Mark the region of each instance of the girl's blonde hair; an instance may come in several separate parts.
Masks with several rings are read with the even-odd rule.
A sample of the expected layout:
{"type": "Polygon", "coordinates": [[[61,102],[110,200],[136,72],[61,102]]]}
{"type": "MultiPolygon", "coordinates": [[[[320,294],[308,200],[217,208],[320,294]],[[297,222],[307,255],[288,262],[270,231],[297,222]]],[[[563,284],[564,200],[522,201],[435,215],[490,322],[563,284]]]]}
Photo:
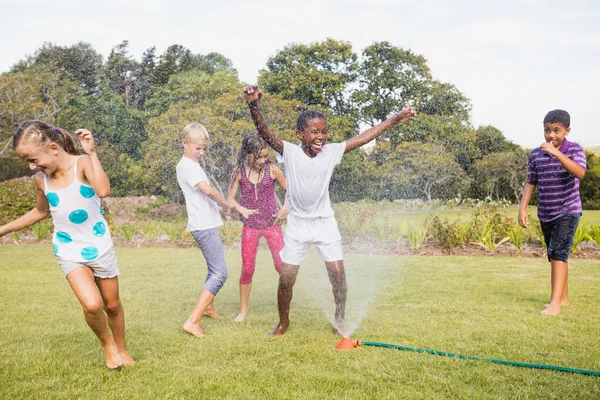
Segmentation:
{"type": "Polygon", "coordinates": [[[27,145],[32,144],[43,148],[47,147],[50,143],[54,143],[64,149],[68,154],[75,155],[81,155],[82,153],[71,136],[66,130],[59,128],[38,120],[28,120],[21,124],[13,137],[13,150],[22,144],[27,145]]]}
{"type": "Polygon", "coordinates": [[[208,132],[204,126],[198,122],[188,124],[184,129],[183,127],[182,136],[183,139],[190,143],[198,143],[208,145],[210,141],[210,137],[208,132]]]}

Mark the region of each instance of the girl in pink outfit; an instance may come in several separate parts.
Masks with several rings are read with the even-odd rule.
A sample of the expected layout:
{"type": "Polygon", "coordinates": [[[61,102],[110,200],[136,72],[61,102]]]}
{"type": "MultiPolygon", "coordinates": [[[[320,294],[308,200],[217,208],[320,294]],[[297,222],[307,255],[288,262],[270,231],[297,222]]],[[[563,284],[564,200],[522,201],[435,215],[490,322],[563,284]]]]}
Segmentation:
{"type": "Polygon", "coordinates": [[[252,211],[248,218],[240,218],[244,225],[242,235],[241,247],[242,255],[242,271],[240,279],[240,313],[235,319],[236,323],[244,321],[248,313],[248,304],[253,275],[255,270],[256,255],[260,238],[264,237],[271,252],[276,270],[279,274],[282,267],[282,262],[279,254],[284,246],[281,224],[287,217],[288,213],[287,200],[287,195],[284,204],[280,210],[275,195],[275,181],[285,192],[286,188],[286,181],[282,170],[268,161],[268,144],[254,131],[244,137],[237,163],[238,167],[233,173],[228,195],[230,203],[234,204],[239,187],[240,191],[239,204],[252,211]]]}

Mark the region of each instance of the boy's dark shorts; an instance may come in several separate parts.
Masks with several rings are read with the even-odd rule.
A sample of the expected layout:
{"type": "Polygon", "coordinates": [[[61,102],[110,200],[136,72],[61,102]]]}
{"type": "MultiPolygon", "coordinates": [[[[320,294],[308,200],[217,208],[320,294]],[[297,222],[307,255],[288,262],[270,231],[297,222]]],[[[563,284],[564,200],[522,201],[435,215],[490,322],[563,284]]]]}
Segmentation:
{"type": "Polygon", "coordinates": [[[568,214],[550,222],[540,222],[545,241],[547,248],[548,261],[555,260],[567,262],[572,247],[574,242],[574,237],[580,218],[581,214],[568,214]]]}

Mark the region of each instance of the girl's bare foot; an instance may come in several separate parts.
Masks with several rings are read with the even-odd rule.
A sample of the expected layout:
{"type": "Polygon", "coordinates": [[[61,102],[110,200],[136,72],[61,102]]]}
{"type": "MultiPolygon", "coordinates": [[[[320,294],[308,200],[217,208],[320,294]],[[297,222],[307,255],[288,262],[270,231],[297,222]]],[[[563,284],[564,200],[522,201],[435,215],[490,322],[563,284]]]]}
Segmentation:
{"type": "Polygon", "coordinates": [[[194,336],[199,337],[205,336],[205,335],[201,328],[199,324],[195,325],[188,321],[186,321],[183,326],[182,329],[187,333],[194,336]]]}
{"type": "MultiPolygon", "coordinates": [[[[561,307],[567,306],[569,305],[569,301],[568,300],[564,300],[562,301],[561,302],[561,307]]],[[[547,308],[551,306],[550,305],[552,304],[549,303],[545,304],[546,309],[547,308]]]]}
{"type": "Polygon", "coordinates": [[[119,352],[123,360],[123,365],[126,366],[131,366],[135,365],[136,362],[135,361],[129,354],[127,350],[119,350],[119,352]]]}
{"type": "Polygon", "coordinates": [[[112,337],[111,340],[106,342],[101,342],[102,347],[103,346],[105,354],[105,361],[107,368],[112,369],[116,369],[123,365],[124,361],[112,337]]]}
{"type": "Polygon", "coordinates": [[[288,324],[283,324],[279,323],[275,328],[269,335],[270,336],[278,336],[282,335],[286,332],[288,328],[288,324]]]}
{"type": "Polygon", "coordinates": [[[234,322],[242,322],[246,319],[247,315],[247,313],[240,312],[240,313],[234,320],[234,322]]]}
{"type": "Polygon", "coordinates": [[[212,317],[210,318],[216,319],[220,319],[221,317],[218,313],[214,308],[209,308],[211,309],[206,309],[203,314],[205,316],[212,317]]]}
{"type": "Polygon", "coordinates": [[[540,312],[540,314],[545,315],[555,316],[559,314],[561,310],[560,307],[554,307],[550,306],[540,312]]]}

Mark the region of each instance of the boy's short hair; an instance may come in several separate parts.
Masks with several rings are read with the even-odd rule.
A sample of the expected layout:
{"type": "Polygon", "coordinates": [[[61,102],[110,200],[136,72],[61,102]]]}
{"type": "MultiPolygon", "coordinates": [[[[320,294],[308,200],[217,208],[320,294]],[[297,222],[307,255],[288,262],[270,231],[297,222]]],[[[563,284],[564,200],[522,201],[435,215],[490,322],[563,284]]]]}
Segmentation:
{"type": "Polygon", "coordinates": [[[323,119],[327,122],[327,117],[322,113],[318,111],[314,110],[304,110],[299,116],[297,120],[297,131],[303,131],[304,129],[307,125],[309,120],[314,119],[323,119]]]}
{"type": "Polygon", "coordinates": [[[182,135],[183,139],[190,143],[198,143],[208,145],[210,141],[210,137],[207,130],[203,125],[198,122],[194,122],[189,124],[183,128],[182,135]]]}
{"type": "Polygon", "coordinates": [[[570,116],[568,112],[560,109],[549,111],[544,118],[543,123],[544,125],[548,123],[558,123],[562,124],[566,128],[570,128],[570,116]]]}

